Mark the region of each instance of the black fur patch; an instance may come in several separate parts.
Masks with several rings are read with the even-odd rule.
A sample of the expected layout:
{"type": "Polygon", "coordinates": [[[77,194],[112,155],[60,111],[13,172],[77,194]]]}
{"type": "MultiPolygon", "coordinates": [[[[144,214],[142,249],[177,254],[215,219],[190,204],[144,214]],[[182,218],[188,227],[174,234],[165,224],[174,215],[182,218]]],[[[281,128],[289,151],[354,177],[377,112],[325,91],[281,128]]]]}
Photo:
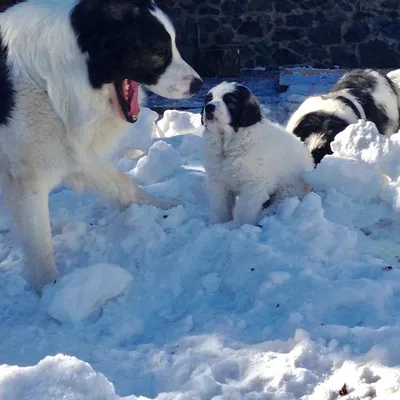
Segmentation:
{"type": "Polygon", "coordinates": [[[354,113],[357,117],[359,119],[363,118],[362,117],[358,109],[352,101],[347,98],[343,96],[337,96],[336,99],[341,101],[344,104],[350,108],[351,108],[354,113]]]}
{"type": "Polygon", "coordinates": [[[262,121],[262,114],[260,104],[255,96],[251,93],[249,89],[242,85],[237,84],[233,92],[227,93],[223,96],[223,100],[229,111],[231,119],[231,125],[236,132],[239,129],[251,126],[262,121]]]}
{"type": "Polygon", "coordinates": [[[162,24],[149,11],[156,8],[152,0],[81,0],[72,10],[70,18],[81,51],[88,54],[88,65],[90,82],[94,88],[100,88],[103,84],[112,82],[116,80],[130,79],[146,85],[155,85],[172,61],[172,49],[171,38],[162,24]]]}
{"type": "Polygon", "coordinates": [[[0,95],[1,99],[0,104],[0,124],[4,125],[8,123],[11,117],[12,111],[15,105],[15,92],[13,88],[12,80],[10,74],[9,68],[7,64],[7,56],[8,52],[7,48],[4,44],[2,36],[0,34],[0,95]]]}
{"type": "Polygon", "coordinates": [[[336,115],[321,111],[309,113],[303,116],[294,130],[293,133],[300,138],[303,142],[312,135],[321,133],[321,136],[323,136],[324,142],[322,146],[315,149],[310,149],[314,160],[315,164],[319,163],[325,155],[333,153],[331,149],[330,144],[334,139],[336,135],[342,131],[348,126],[348,122],[336,115]]]}
{"type": "MultiPolygon", "coordinates": [[[[371,93],[373,92],[377,85],[378,79],[367,71],[361,70],[357,70],[349,73],[345,74],[333,88],[330,92],[336,92],[342,90],[346,90],[358,100],[364,110],[367,120],[374,122],[378,130],[383,135],[389,122],[389,118],[384,108],[376,104],[371,93]]],[[[384,74],[379,73],[382,77],[387,78],[384,74]]]]}

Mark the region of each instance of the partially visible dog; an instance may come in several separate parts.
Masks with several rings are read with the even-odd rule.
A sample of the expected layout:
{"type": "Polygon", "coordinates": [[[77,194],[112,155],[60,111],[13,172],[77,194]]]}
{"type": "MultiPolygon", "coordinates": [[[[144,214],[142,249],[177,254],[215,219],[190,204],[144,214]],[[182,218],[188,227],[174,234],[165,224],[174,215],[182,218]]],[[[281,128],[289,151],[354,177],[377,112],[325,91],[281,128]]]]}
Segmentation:
{"type": "Polygon", "coordinates": [[[372,70],[355,70],[344,75],[328,94],[308,97],[293,114],[285,127],[300,138],[309,148],[313,156],[315,164],[319,163],[326,154],[333,154],[330,145],[336,135],[342,131],[349,125],[356,122],[360,119],[368,120],[374,122],[379,132],[383,135],[389,136],[399,130],[399,98],[394,84],[385,74],[372,70]]]}
{"type": "Polygon", "coordinates": [[[311,187],[304,182],[303,174],[314,168],[312,157],[304,144],[295,136],[263,116],[259,102],[246,86],[224,82],[215,87],[207,94],[203,111],[204,135],[204,159],[205,169],[208,175],[208,187],[213,223],[224,223],[233,219],[233,225],[237,227],[246,224],[257,224],[263,209],[288,196],[303,196],[311,187]]]}
{"type": "Polygon", "coordinates": [[[3,191],[19,227],[31,284],[39,292],[59,275],[54,263],[47,194],[63,179],[78,188],[90,188],[124,206],[133,202],[150,204],[165,209],[177,205],[175,201],[157,199],[140,188],[106,159],[122,135],[139,114],[138,83],[147,89],[162,96],[176,99],[190,97],[201,87],[202,81],[198,75],[181,57],[175,43],[175,29],[165,13],[151,0],[32,0],[14,6],[0,15],[0,175],[3,191]]]}

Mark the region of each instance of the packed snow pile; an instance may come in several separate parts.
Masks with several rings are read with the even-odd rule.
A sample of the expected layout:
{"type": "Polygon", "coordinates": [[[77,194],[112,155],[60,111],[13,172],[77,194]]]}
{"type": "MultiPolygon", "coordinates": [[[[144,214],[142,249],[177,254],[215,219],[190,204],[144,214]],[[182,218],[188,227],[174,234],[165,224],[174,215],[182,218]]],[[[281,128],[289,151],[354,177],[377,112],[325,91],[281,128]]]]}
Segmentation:
{"type": "Polygon", "coordinates": [[[203,129],[201,122],[201,113],[193,113],[175,110],[166,110],[164,113],[163,118],[158,121],[157,124],[158,131],[161,138],[174,136],[180,134],[201,134],[203,129]]]}
{"type": "Polygon", "coordinates": [[[337,136],[331,145],[334,154],[325,158],[321,164],[314,173],[311,179],[313,183],[325,188],[334,188],[347,195],[357,198],[364,198],[364,200],[371,200],[378,197],[392,205],[395,211],[400,211],[400,133],[395,134],[388,138],[380,134],[374,124],[367,121],[359,120],[358,124],[352,124],[337,136]]]}
{"type": "Polygon", "coordinates": [[[400,219],[398,194],[400,133],[388,139],[378,135],[373,124],[359,122],[340,134],[332,145],[335,154],[326,158],[309,176],[315,190],[302,199],[290,198],[285,200],[257,226],[246,226],[236,229],[210,223],[201,150],[202,138],[194,129],[200,114],[181,113],[175,125],[169,124],[162,141],[153,136],[154,116],[133,126],[129,135],[139,128],[148,135],[145,144],[137,145],[131,136],[123,140],[147,154],[137,160],[122,155],[114,162],[131,176],[135,174],[148,191],[158,196],[176,198],[183,204],[166,212],[147,205],[132,205],[123,211],[92,193],[75,193],[64,187],[50,196],[50,205],[56,261],[63,277],[47,289],[41,300],[26,283],[22,258],[5,223],[0,231],[0,337],[0,399],[45,400],[49,399],[200,400],[312,400],[361,399],[394,400],[400,398],[400,351],[398,345],[400,330],[400,219]]]}
{"type": "Polygon", "coordinates": [[[131,283],[132,279],[131,275],[125,270],[118,266],[105,264],[99,264],[73,271],[71,274],[63,276],[53,285],[48,285],[42,296],[42,307],[47,311],[50,316],[59,321],[65,323],[72,323],[84,320],[101,308],[106,301],[115,297],[122,293],[131,283]]]}
{"type": "Polygon", "coordinates": [[[8,399],[29,400],[53,400],[57,399],[78,400],[116,400],[120,398],[115,393],[113,385],[100,373],[96,373],[90,365],[79,360],[74,357],[62,355],[58,355],[54,357],[47,357],[38,363],[38,365],[31,367],[20,367],[4,365],[0,366],[0,399],[4,400],[8,399]]]}
{"type": "Polygon", "coordinates": [[[149,150],[148,155],[145,156],[138,160],[136,167],[133,169],[132,174],[138,183],[148,185],[159,182],[169,177],[180,168],[182,161],[180,155],[172,146],[161,140],[154,143],[149,150]]]}

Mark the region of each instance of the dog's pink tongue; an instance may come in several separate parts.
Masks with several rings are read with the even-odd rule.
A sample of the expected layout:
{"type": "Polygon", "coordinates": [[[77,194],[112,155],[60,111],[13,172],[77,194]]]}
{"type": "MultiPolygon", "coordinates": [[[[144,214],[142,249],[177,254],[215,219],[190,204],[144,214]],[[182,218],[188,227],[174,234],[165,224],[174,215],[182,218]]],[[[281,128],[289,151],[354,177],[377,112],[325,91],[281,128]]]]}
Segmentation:
{"type": "Polygon", "coordinates": [[[129,94],[128,98],[131,98],[130,111],[131,116],[134,118],[138,118],[138,117],[140,113],[140,107],[138,97],[139,99],[139,85],[137,82],[133,81],[129,81],[129,94]]]}

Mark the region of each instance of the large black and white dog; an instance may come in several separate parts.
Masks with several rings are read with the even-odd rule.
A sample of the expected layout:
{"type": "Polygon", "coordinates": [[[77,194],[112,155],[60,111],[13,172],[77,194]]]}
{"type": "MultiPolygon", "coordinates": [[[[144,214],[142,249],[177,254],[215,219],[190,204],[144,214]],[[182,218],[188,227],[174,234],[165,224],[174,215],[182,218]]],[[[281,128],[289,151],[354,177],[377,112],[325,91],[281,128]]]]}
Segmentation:
{"type": "Polygon", "coordinates": [[[308,97],[300,106],[291,117],[287,124],[287,129],[299,137],[308,147],[312,153],[315,163],[319,163],[326,154],[333,154],[330,145],[336,135],[349,125],[356,122],[360,119],[365,119],[374,122],[379,132],[383,135],[389,136],[399,130],[399,100],[396,88],[393,82],[385,74],[372,70],[355,70],[344,75],[328,94],[308,97]]]}
{"type": "Polygon", "coordinates": [[[88,187],[123,205],[133,202],[150,204],[164,209],[173,206],[177,202],[158,199],[143,191],[104,157],[110,152],[120,136],[135,119],[139,110],[137,99],[138,83],[161,96],[172,98],[188,98],[201,87],[202,82],[199,76],[181,57],[176,46],[174,27],[166,15],[150,0],[35,0],[19,4],[0,15],[0,174],[3,191],[20,229],[30,281],[39,293],[46,284],[55,280],[58,274],[54,264],[48,205],[48,193],[63,179],[78,188],[88,187]]]}

